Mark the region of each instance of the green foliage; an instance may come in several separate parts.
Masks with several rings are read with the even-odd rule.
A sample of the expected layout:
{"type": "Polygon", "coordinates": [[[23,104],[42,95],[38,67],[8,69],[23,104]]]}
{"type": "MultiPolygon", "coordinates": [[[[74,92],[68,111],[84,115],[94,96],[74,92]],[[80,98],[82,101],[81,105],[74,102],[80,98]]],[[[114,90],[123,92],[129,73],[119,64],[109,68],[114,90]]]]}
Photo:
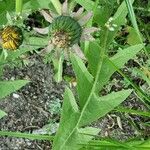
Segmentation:
{"type": "MultiPolygon", "coordinates": [[[[142,44],[140,44],[138,45],[132,46],[125,49],[121,51],[120,51],[116,54],[109,59],[119,68],[122,68],[126,62],[130,59],[131,59],[143,48],[142,44]]],[[[91,43],[91,45],[89,51],[87,55],[89,64],[89,69],[91,73],[95,78],[96,74],[96,72],[98,65],[99,67],[98,60],[99,60],[98,56],[101,56],[100,51],[102,51],[100,46],[97,46],[99,45],[95,43],[91,43]]],[[[109,79],[111,76],[116,70],[115,68],[110,67],[110,64],[107,58],[105,58],[102,65],[102,71],[103,73],[99,75],[99,83],[96,83],[100,91],[104,85],[109,81],[109,79]]]]}
{"type": "MultiPolygon", "coordinates": [[[[0,131],[0,136],[9,136],[32,139],[53,141],[53,150],[67,150],[90,149],[97,149],[101,150],[114,149],[116,150],[133,149],[143,150],[150,149],[150,141],[134,140],[123,142],[116,141],[111,139],[97,140],[93,140],[101,130],[90,126],[97,119],[104,117],[108,113],[114,110],[118,112],[123,112],[147,117],[150,115],[149,112],[122,107],[118,107],[135,89],[135,91],[143,102],[146,103],[145,99],[149,102],[149,97],[140,89],[142,89],[132,82],[121,70],[129,60],[134,58],[143,48],[148,56],[147,51],[143,43],[143,38],[141,33],[140,33],[133,7],[132,5],[135,0],[126,0],[121,3],[117,10],[114,5],[120,3],[108,0],[104,1],[80,0],[75,0],[70,2],[72,5],[78,3],[88,11],[94,10],[93,18],[87,26],[91,27],[93,23],[97,26],[101,28],[100,32],[94,35],[96,38],[96,42],[87,42],[82,44],[85,46],[85,53],[87,60],[87,67],[79,57],[72,53],[70,54],[70,58],[77,81],[76,91],[75,92],[68,87],[66,87],[62,109],[60,122],[58,131],[54,137],[47,135],[39,135],[15,132],[0,131]],[[125,78],[134,89],[123,89],[119,91],[107,93],[106,95],[100,94],[105,85],[109,84],[110,79],[116,71],[125,78]],[[118,51],[113,55],[109,56],[110,49],[116,49],[114,42],[118,43],[114,40],[117,34],[121,32],[122,25],[126,25],[126,17],[129,12],[130,18],[133,28],[129,26],[128,29],[129,34],[127,37],[127,42],[130,46],[126,44],[121,46],[122,49],[118,51]],[[111,30],[111,26],[106,26],[109,21],[111,15],[113,17],[111,24],[116,26],[111,30]]],[[[25,34],[25,39],[23,45],[16,52],[3,50],[0,56],[0,73],[2,72],[5,65],[18,60],[23,55],[30,51],[36,50],[40,48],[45,48],[49,41],[49,38],[42,36],[38,37],[30,34],[25,34]]],[[[24,0],[22,6],[16,6],[16,12],[21,12],[23,6],[23,13],[31,10],[33,11],[39,9],[50,9],[57,12],[59,15],[61,12],[61,3],[57,0],[46,1],[40,0],[24,0]]],[[[3,98],[22,87],[30,81],[18,80],[16,81],[0,81],[0,98],[3,98]]],[[[0,14],[1,20],[0,25],[13,22],[9,13],[13,13],[15,4],[14,1],[2,0],[4,1],[0,1],[0,14]],[[7,20],[5,18],[7,12],[7,20]]],[[[62,54],[59,59],[51,58],[53,62],[56,73],[54,77],[57,82],[62,81],[63,63],[64,56],[62,54]]],[[[149,86],[150,83],[149,76],[146,76],[145,73],[138,69],[134,69],[144,81],[146,81],[149,86]]],[[[56,114],[60,113],[56,109],[60,109],[60,104],[58,108],[52,105],[50,109],[51,113],[56,114]]],[[[0,110],[0,118],[8,114],[0,110]]],[[[145,105],[149,108],[148,104],[145,105]]],[[[121,47],[118,46],[117,49],[121,47]]]]}
{"type": "Polygon", "coordinates": [[[8,135],[6,136],[10,137],[14,136],[12,137],[26,138],[32,140],[53,140],[53,136],[45,135],[30,134],[28,133],[15,132],[7,131],[0,131],[0,136],[4,136],[8,135]]]}
{"type": "Polygon", "coordinates": [[[147,82],[148,86],[150,86],[150,78],[149,74],[150,74],[149,70],[147,68],[143,68],[143,70],[137,69],[135,67],[134,72],[136,72],[138,76],[139,76],[144,80],[147,82]]]}
{"type": "Polygon", "coordinates": [[[80,113],[74,97],[73,94],[69,88],[66,88],[66,91],[64,95],[64,101],[62,113],[61,118],[62,116],[60,123],[60,127],[58,131],[56,136],[55,137],[53,149],[70,149],[70,148],[74,149],[78,149],[82,146],[78,146],[77,142],[78,143],[83,142],[86,142],[90,140],[94,136],[90,136],[92,133],[92,135],[96,135],[99,131],[100,130],[90,127],[92,128],[78,128],[79,126],[79,122],[81,118],[81,113],[83,112],[80,113]],[[83,133],[88,135],[89,136],[83,135],[83,134],[83,133]]]}
{"type": "Polygon", "coordinates": [[[12,93],[13,92],[14,92],[19,89],[23,86],[29,82],[30,81],[22,80],[18,80],[14,81],[0,81],[0,91],[1,91],[0,95],[0,99],[3,98],[8,95],[12,93]]]}
{"type": "MultiPolygon", "coordinates": [[[[79,107],[77,104],[72,92],[67,88],[65,93],[64,100],[63,108],[61,117],[60,126],[56,135],[54,142],[53,149],[63,149],[65,150],[73,148],[73,149],[77,149],[81,148],[77,146],[82,140],[80,136],[79,129],[86,125],[91,123],[111,111],[129,96],[132,90],[124,90],[108,94],[109,95],[99,97],[97,92],[103,88],[103,87],[108,81],[111,76],[116,70],[111,67],[105,54],[106,49],[112,41],[117,31],[113,32],[109,32],[108,29],[104,28],[105,29],[102,33],[101,43],[100,46],[96,43],[92,43],[91,48],[87,54],[89,65],[87,70],[81,59],[74,55],[71,55],[71,60],[77,79],[77,90],[79,101],[79,107]]],[[[141,45],[135,45],[118,52],[117,54],[110,58],[110,59],[118,68],[122,68],[127,61],[135,56],[143,47],[142,43],[141,45]]],[[[119,25],[124,24],[124,21],[127,14],[127,9],[125,3],[122,3],[117,12],[114,16],[114,23],[116,23],[119,30],[119,25]]]]}
{"type": "MultiPolygon", "coordinates": [[[[104,85],[105,77],[109,79],[112,74],[111,74],[109,70],[110,75],[109,77],[109,74],[102,74],[101,70],[103,69],[102,64],[103,66],[103,61],[106,61],[105,56],[106,55],[103,55],[104,59],[98,59],[99,61],[95,67],[95,72],[94,77],[90,74],[83,63],[81,59],[74,55],[71,55],[71,59],[73,67],[77,77],[78,84],[79,102],[79,109],[72,92],[67,88],[65,93],[62,113],[62,117],[60,122],[60,126],[54,141],[54,149],[67,149],[71,148],[73,144],[77,145],[78,143],[76,142],[81,141],[80,137],[80,133],[78,133],[78,129],[82,128],[81,127],[89,124],[101,117],[112,110],[117,106],[129,96],[131,92],[131,90],[123,90],[119,92],[109,94],[106,96],[99,97],[98,94],[98,90],[101,82],[103,86],[104,85]],[[65,131],[64,129],[67,125],[67,129],[65,131]],[[84,96],[87,98],[82,99],[80,99],[84,97],[84,96]],[[101,77],[99,76],[102,75],[101,77]]],[[[137,45],[135,48],[131,47],[126,50],[121,52],[113,57],[113,60],[117,62],[119,67],[121,68],[124,64],[126,62],[131,58],[133,57],[133,54],[129,52],[127,53],[130,49],[136,49],[135,55],[142,47],[141,45],[137,45]],[[124,58],[126,59],[120,60],[119,57],[124,55],[124,51],[128,56],[124,58]]],[[[112,67],[109,65],[104,69],[108,68],[108,69],[112,67]]],[[[93,60],[92,56],[90,56],[88,60],[92,59],[93,60]]],[[[75,145],[75,149],[79,149],[75,145]]],[[[103,73],[105,73],[104,70],[103,73]]],[[[115,71],[114,69],[113,72],[115,71]]]]}
{"type": "Polygon", "coordinates": [[[16,13],[22,13],[23,0],[16,0],[16,13]]]}
{"type": "Polygon", "coordinates": [[[12,1],[8,0],[4,0],[0,1],[0,19],[1,17],[0,26],[1,26],[7,23],[7,21],[6,16],[7,12],[13,12],[15,8],[15,1],[13,0],[12,1]]]}
{"type": "Polygon", "coordinates": [[[132,139],[131,141],[123,142],[116,141],[112,139],[103,139],[101,140],[96,140],[90,141],[88,145],[86,144],[84,148],[82,149],[84,150],[86,147],[86,150],[111,150],[109,149],[114,150],[146,150],[150,149],[150,140],[144,140],[146,141],[132,139]]]}
{"type": "Polygon", "coordinates": [[[93,84],[94,79],[92,75],[90,74],[85,66],[82,61],[83,60],[81,60],[77,57],[73,57],[72,59],[72,63],[77,79],[77,87],[79,98],[80,107],[83,108],[84,104],[85,106],[86,101],[88,98],[90,94],[91,89],[93,84]]]}
{"type": "Polygon", "coordinates": [[[130,45],[135,45],[141,43],[140,39],[139,38],[135,29],[131,27],[128,27],[128,30],[129,34],[127,38],[127,43],[130,45]]]}
{"type": "Polygon", "coordinates": [[[55,58],[52,58],[53,64],[55,69],[55,73],[54,78],[56,82],[61,82],[62,80],[63,64],[63,61],[64,59],[62,54],[59,59],[55,58]]]}
{"type": "Polygon", "coordinates": [[[93,8],[94,4],[94,2],[90,0],[75,0],[75,1],[85,8],[85,9],[89,11],[90,9],[90,12],[93,8]]]}
{"type": "MultiPolygon", "coordinates": [[[[132,4],[130,0],[125,0],[129,13],[129,15],[131,19],[132,24],[137,34],[140,41],[140,44],[141,42],[144,46],[143,40],[140,33],[139,28],[137,24],[136,18],[135,15],[132,4]]],[[[148,57],[148,53],[145,47],[144,48],[145,52],[148,57]]]]}
{"type": "MultiPolygon", "coordinates": [[[[102,29],[102,33],[101,31],[100,39],[101,45],[106,42],[107,44],[107,46],[109,46],[113,40],[117,33],[120,27],[120,26],[125,24],[125,19],[127,15],[128,11],[126,5],[125,1],[124,3],[123,1],[122,3],[117,10],[113,17],[114,21],[113,19],[113,24],[116,24],[117,26],[114,31],[108,33],[108,37],[106,41],[104,41],[104,38],[103,38],[106,34],[108,29],[106,27],[105,29],[105,25],[102,29]]],[[[134,1],[135,0],[131,0],[132,4],[134,1]]]]}
{"type": "Polygon", "coordinates": [[[34,0],[24,0],[24,4],[23,9],[24,10],[28,9],[37,10],[37,8],[44,8],[49,9],[49,7],[50,1],[34,0]]]}
{"type": "Polygon", "coordinates": [[[26,43],[30,46],[34,46],[35,48],[36,49],[41,48],[43,46],[44,48],[47,44],[49,39],[47,38],[42,37],[38,37],[34,36],[35,37],[32,36],[30,37],[28,37],[30,38],[26,40],[26,43]]]}
{"type": "Polygon", "coordinates": [[[138,115],[148,117],[150,116],[150,112],[142,111],[132,109],[123,107],[118,107],[120,108],[116,108],[115,110],[121,112],[125,112],[126,113],[138,115]]]}

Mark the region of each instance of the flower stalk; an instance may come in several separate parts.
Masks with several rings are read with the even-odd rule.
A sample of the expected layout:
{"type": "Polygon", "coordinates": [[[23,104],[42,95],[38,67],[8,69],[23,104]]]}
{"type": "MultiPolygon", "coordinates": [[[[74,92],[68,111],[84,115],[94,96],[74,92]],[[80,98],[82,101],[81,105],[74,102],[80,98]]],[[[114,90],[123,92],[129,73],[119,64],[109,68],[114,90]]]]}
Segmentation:
{"type": "Polygon", "coordinates": [[[22,13],[23,1],[24,0],[16,0],[16,14],[18,14],[22,13]]]}

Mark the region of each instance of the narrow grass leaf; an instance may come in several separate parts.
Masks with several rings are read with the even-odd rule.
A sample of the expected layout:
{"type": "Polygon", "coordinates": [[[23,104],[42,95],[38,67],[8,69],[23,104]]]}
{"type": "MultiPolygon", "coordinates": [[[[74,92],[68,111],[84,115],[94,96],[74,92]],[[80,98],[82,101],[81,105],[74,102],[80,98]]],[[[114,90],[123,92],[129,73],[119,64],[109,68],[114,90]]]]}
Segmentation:
{"type": "Polygon", "coordinates": [[[140,110],[142,111],[138,110],[136,110],[124,107],[119,107],[114,110],[118,112],[123,112],[137,115],[142,116],[149,117],[150,116],[150,112],[146,111],[148,112],[144,111],[140,110]]]}
{"type": "Polygon", "coordinates": [[[50,141],[53,140],[54,137],[49,135],[44,135],[34,134],[24,133],[18,132],[4,131],[0,131],[0,136],[17,137],[15,138],[26,138],[32,140],[46,140],[50,141]]]}
{"type": "Polygon", "coordinates": [[[107,149],[116,150],[149,150],[150,148],[150,141],[149,139],[144,141],[140,140],[135,140],[133,139],[132,141],[122,142],[116,140],[110,139],[102,139],[98,140],[91,140],[88,145],[87,143],[86,145],[84,144],[87,150],[91,150],[92,149],[97,150],[95,149],[100,150],[109,150],[107,149]]]}
{"type": "Polygon", "coordinates": [[[124,74],[115,64],[115,63],[112,62],[112,59],[111,61],[108,57],[107,59],[108,61],[112,67],[116,69],[116,70],[120,75],[126,79],[126,82],[127,80],[129,84],[135,89],[137,93],[140,97],[139,97],[141,101],[146,105],[144,106],[147,106],[147,108],[150,108],[150,106],[146,103],[145,102],[145,100],[149,102],[150,101],[150,97],[149,96],[145,94],[145,92],[140,89],[137,85],[133,83],[131,79],[124,74]]]}
{"type": "MultiPolygon", "coordinates": [[[[129,0],[125,0],[129,13],[130,18],[133,26],[135,29],[137,34],[140,41],[140,43],[142,43],[144,45],[142,37],[141,38],[141,34],[139,30],[135,15],[132,4],[133,3],[129,0]]],[[[149,56],[148,52],[145,47],[145,45],[144,48],[144,49],[147,56],[149,56]]]]}

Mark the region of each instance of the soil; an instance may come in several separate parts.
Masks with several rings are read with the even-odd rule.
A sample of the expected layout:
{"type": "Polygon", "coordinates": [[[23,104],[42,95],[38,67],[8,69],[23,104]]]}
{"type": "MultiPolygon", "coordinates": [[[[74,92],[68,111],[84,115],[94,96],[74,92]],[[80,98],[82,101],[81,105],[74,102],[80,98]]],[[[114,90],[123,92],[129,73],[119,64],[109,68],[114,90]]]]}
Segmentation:
{"type": "MultiPolygon", "coordinates": [[[[9,66],[5,71],[4,76],[5,80],[27,79],[31,81],[31,82],[17,92],[14,93],[20,96],[16,98],[13,94],[6,98],[0,102],[0,108],[5,111],[9,115],[1,119],[0,124],[0,129],[3,130],[16,131],[27,132],[31,133],[35,130],[41,129],[44,125],[48,124],[50,119],[57,121],[58,117],[54,116],[50,111],[50,106],[51,102],[58,99],[61,101],[63,98],[64,87],[64,83],[57,84],[53,79],[53,70],[51,64],[44,64],[41,58],[37,56],[32,56],[30,59],[30,63],[27,67],[10,69],[9,66]]],[[[41,149],[45,150],[50,149],[50,143],[43,141],[31,141],[22,139],[12,138],[8,138],[4,137],[0,139],[0,150],[30,150],[32,149],[37,150],[41,150],[41,149]]]]}
{"type": "MultiPolygon", "coordinates": [[[[51,64],[45,64],[42,59],[42,58],[36,55],[32,55],[29,60],[28,66],[21,67],[16,67],[12,69],[10,67],[6,67],[3,79],[8,80],[27,79],[31,81],[31,82],[18,91],[12,94],[1,101],[0,102],[0,108],[6,112],[9,116],[3,117],[0,121],[0,129],[2,130],[17,131],[31,133],[48,133],[44,130],[45,125],[50,124],[52,125],[49,133],[52,134],[57,130],[60,114],[61,104],[62,104],[64,88],[67,82],[56,83],[53,79],[54,72],[51,64]],[[54,105],[53,109],[50,107],[54,105]]],[[[142,121],[143,122],[149,121],[144,118],[117,112],[111,112],[110,114],[92,124],[92,126],[100,128],[101,130],[100,137],[111,137],[116,139],[123,140],[136,137],[140,135],[143,137],[149,136],[150,131],[142,125],[142,121]],[[131,126],[131,121],[135,122],[135,126],[138,128],[131,126]]],[[[43,141],[31,140],[20,138],[0,137],[0,150],[47,150],[51,149],[51,143],[48,141],[43,141]]],[[[142,110],[146,110],[145,109],[144,105],[139,101],[137,96],[133,92],[132,95],[122,104],[129,107],[142,110]]],[[[115,91],[120,90],[121,86],[122,86],[118,79],[116,79],[117,83],[114,84],[111,89],[115,91]]],[[[71,68],[66,66],[64,73],[72,74],[71,68]]],[[[113,75],[118,78],[118,75],[113,75]]]]}

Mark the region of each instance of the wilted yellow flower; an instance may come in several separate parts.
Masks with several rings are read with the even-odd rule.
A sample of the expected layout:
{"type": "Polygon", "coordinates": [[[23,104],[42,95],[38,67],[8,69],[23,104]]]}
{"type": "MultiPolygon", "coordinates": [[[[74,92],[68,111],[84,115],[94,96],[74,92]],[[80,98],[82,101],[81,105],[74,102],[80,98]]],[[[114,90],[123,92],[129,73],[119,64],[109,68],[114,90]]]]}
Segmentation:
{"type": "Polygon", "coordinates": [[[5,49],[14,50],[18,49],[21,44],[22,44],[23,38],[22,30],[18,27],[16,26],[9,26],[5,27],[5,28],[1,30],[0,35],[0,46],[5,49]]]}

